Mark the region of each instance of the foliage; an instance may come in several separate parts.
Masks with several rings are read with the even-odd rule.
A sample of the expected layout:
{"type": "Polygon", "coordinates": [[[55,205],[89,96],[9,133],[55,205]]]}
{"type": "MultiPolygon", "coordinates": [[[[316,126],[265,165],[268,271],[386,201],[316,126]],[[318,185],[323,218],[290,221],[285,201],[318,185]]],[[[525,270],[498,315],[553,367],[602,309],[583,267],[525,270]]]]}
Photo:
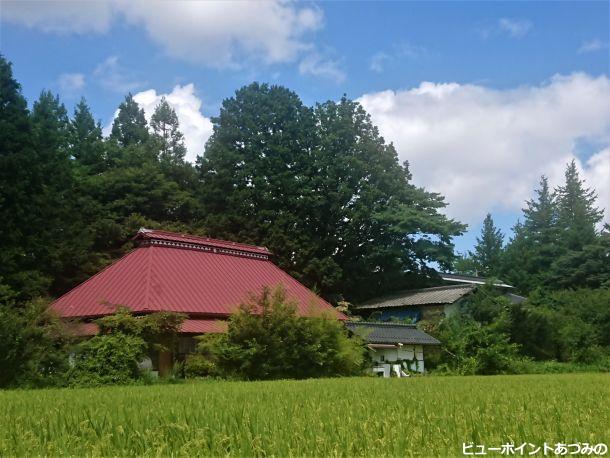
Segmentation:
{"type": "Polygon", "coordinates": [[[564,184],[551,193],[546,177],[541,178],[540,187],[536,192],[537,198],[527,202],[527,207],[523,210],[524,221],[514,226],[514,236],[507,246],[505,251],[502,274],[522,292],[527,293],[541,287],[553,290],[569,288],[595,288],[610,285],[610,246],[607,227],[604,231],[597,230],[597,224],[602,220],[603,212],[595,207],[596,197],[594,190],[585,187],[584,181],[580,179],[575,162],[571,161],[566,167],[564,184]]]}
{"type": "Polygon", "coordinates": [[[100,329],[100,334],[80,343],[75,350],[73,365],[69,375],[71,385],[96,385],[133,382],[143,375],[138,367],[138,363],[153,350],[174,352],[176,345],[178,331],[184,319],[184,315],[165,312],[154,313],[141,316],[134,316],[126,307],[120,307],[115,314],[95,320],[100,329]]]}
{"type": "Polygon", "coordinates": [[[143,144],[147,142],[149,134],[145,117],[144,110],[140,108],[130,92],[119,106],[118,116],[114,119],[110,138],[118,142],[121,146],[126,147],[132,145],[143,144]]]}
{"type": "Polygon", "coordinates": [[[457,315],[443,321],[437,331],[436,336],[443,343],[443,351],[440,363],[436,370],[440,372],[447,371],[463,375],[479,374],[484,375],[510,373],[515,373],[514,365],[519,358],[519,346],[510,342],[510,336],[490,325],[484,325],[469,317],[464,317],[457,315]]]}
{"type": "Polygon", "coordinates": [[[68,368],[68,352],[72,342],[70,335],[64,324],[49,312],[47,301],[37,300],[31,301],[19,308],[6,296],[0,300],[0,368],[0,388],[10,386],[28,386],[37,387],[59,385],[63,385],[65,381],[65,374],[68,368]]]}
{"type": "Polygon", "coordinates": [[[122,384],[133,382],[141,375],[137,364],[146,354],[146,342],[140,337],[133,335],[127,335],[120,332],[113,334],[98,335],[84,341],[77,346],[73,358],[73,365],[69,373],[70,384],[81,386],[86,385],[122,384]]]}
{"type": "Polygon", "coordinates": [[[134,316],[128,308],[124,307],[119,307],[115,313],[98,319],[96,322],[100,329],[100,334],[114,334],[119,333],[143,338],[151,350],[175,352],[177,343],[177,336],[181,326],[187,315],[171,312],[157,312],[138,316],[134,316]]]}
{"type": "Polygon", "coordinates": [[[279,265],[311,287],[316,287],[326,297],[337,299],[343,295],[352,300],[374,295],[388,287],[397,288],[430,272],[426,264],[433,260],[446,267],[452,259],[451,238],[463,232],[464,226],[444,216],[441,211],[446,205],[441,196],[413,186],[407,164],[400,166],[394,146],[386,143],[361,106],[345,97],[338,102],[327,102],[312,109],[305,106],[296,94],[282,87],[255,83],[237,91],[235,97],[224,100],[219,117],[213,118],[214,132],[198,165],[202,182],[201,198],[206,226],[214,236],[245,241],[269,247],[275,254],[279,265]]]}
{"type": "Polygon", "coordinates": [[[503,235],[499,229],[495,227],[491,214],[488,213],[484,219],[480,237],[477,237],[474,252],[469,253],[472,259],[476,270],[476,274],[484,277],[497,276],[500,270],[503,242],[503,235]]]}
{"type": "Polygon", "coordinates": [[[328,376],[343,376],[361,373],[365,360],[365,349],[361,340],[356,337],[349,337],[343,324],[333,317],[317,316],[304,318],[296,315],[296,305],[286,300],[285,290],[278,288],[273,291],[266,289],[257,297],[253,297],[251,302],[242,305],[239,312],[233,315],[230,319],[227,333],[204,339],[199,346],[202,354],[207,354],[223,375],[243,378],[252,380],[261,379],[304,378],[328,376]]]}
{"type": "Polygon", "coordinates": [[[595,363],[604,359],[610,354],[610,289],[582,289],[551,292],[535,291],[521,307],[528,321],[523,320],[523,316],[515,316],[513,330],[514,340],[519,341],[528,354],[539,359],[548,358],[566,362],[587,363],[595,363]],[[533,333],[532,324],[537,326],[538,338],[533,333]]]}
{"type": "Polygon", "coordinates": [[[178,164],[183,163],[186,152],[186,147],[184,143],[184,136],[179,129],[179,123],[177,115],[174,109],[170,106],[164,96],[152,115],[150,125],[153,135],[154,140],[159,143],[161,161],[173,164],[178,164]]]}
{"type": "Polygon", "coordinates": [[[185,376],[188,378],[204,377],[215,376],[219,374],[216,364],[207,357],[201,354],[192,354],[186,356],[184,367],[185,376]]]}
{"type": "Polygon", "coordinates": [[[0,456],[167,456],[371,456],[389,457],[438,456],[462,456],[462,443],[500,445],[508,441],[531,442],[537,445],[585,441],[595,444],[608,441],[608,420],[608,374],[556,374],[548,375],[474,377],[413,377],[409,379],[346,378],[294,381],[232,382],[211,380],[177,385],[125,386],[80,390],[0,391],[0,456]]]}
{"type": "MultiPolygon", "coordinates": [[[[534,367],[538,372],[547,366],[535,365],[535,360],[543,360],[580,365],[587,364],[591,367],[606,367],[610,354],[610,290],[604,289],[591,290],[587,289],[549,292],[542,290],[535,291],[524,303],[513,303],[498,290],[486,285],[470,296],[461,306],[461,313],[451,317],[434,326],[424,323],[419,325],[438,338],[443,343],[443,351],[437,358],[427,359],[427,366],[441,372],[486,374],[493,373],[520,373],[534,367]]],[[[554,366],[550,365],[549,370],[553,371],[554,366]]]]}

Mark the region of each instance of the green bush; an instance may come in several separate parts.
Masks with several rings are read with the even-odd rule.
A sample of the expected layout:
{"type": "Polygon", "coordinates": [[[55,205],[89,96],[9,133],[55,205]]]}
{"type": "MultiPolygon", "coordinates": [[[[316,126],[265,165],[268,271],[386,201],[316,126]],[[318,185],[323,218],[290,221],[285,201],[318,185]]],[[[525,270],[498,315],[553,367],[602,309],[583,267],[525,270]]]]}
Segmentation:
{"type": "Polygon", "coordinates": [[[65,376],[69,366],[68,361],[69,349],[72,343],[72,336],[68,331],[66,325],[48,310],[48,302],[43,300],[35,300],[18,305],[11,301],[9,297],[0,298],[0,387],[16,386],[29,387],[62,386],[66,380],[65,376]]]}
{"type": "Polygon", "coordinates": [[[241,305],[239,312],[231,317],[227,333],[204,338],[199,345],[200,354],[208,358],[218,369],[220,374],[226,377],[235,377],[247,379],[258,379],[307,378],[316,377],[354,375],[362,373],[365,361],[366,351],[362,341],[356,337],[350,337],[342,323],[334,318],[324,316],[306,317],[297,317],[295,304],[286,300],[285,290],[278,288],[272,292],[265,288],[259,297],[253,297],[251,303],[241,305]]]}
{"type": "Polygon", "coordinates": [[[485,375],[515,373],[514,363],[520,358],[518,345],[511,343],[508,335],[491,326],[482,324],[468,317],[462,316],[453,316],[443,321],[438,328],[436,335],[442,343],[443,347],[438,359],[436,370],[442,372],[447,372],[466,375],[472,375],[476,374],[485,375]]]}
{"type": "Polygon", "coordinates": [[[610,291],[604,289],[592,290],[586,289],[548,292],[543,290],[536,291],[523,303],[513,304],[497,289],[486,286],[479,289],[462,304],[460,313],[445,320],[439,324],[419,323],[429,332],[437,337],[442,343],[442,351],[435,357],[426,360],[428,368],[444,373],[481,374],[575,371],[585,366],[594,370],[604,370],[610,359],[610,291]],[[537,364],[544,361],[549,364],[537,364]]]}
{"type": "Polygon", "coordinates": [[[525,354],[539,360],[551,359],[566,362],[592,364],[602,361],[610,355],[610,289],[580,289],[550,292],[541,290],[533,292],[525,303],[514,305],[511,310],[511,334],[513,341],[520,344],[525,354]]]}
{"type": "Polygon", "coordinates": [[[218,369],[215,363],[208,358],[200,354],[193,354],[187,356],[184,363],[184,373],[187,378],[206,377],[218,375],[218,369]]]}
{"type": "Polygon", "coordinates": [[[150,383],[150,375],[139,370],[138,363],[153,350],[162,351],[174,351],[178,331],[185,316],[179,314],[164,312],[155,313],[142,316],[134,316],[129,309],[120,306],[114,314],[95,320],[100,329],[100,334],[82,342],[75,347],[73,357],[73,366],[69,373],[69,383],[74,386],[79,385],[96,385],[132,383],[137,380],[150,383]]]}
{"type": "Polygon", "coordinates": [[[90,385],[123,384],[135,381],[140,375],[138,364],[146,354],[147,344],[140,336],[127,335],[119,332],[114,334],[107,334],[95,336],[79,344],[73,356],[73,366],[69,372],[70,385],[90,385]]]}

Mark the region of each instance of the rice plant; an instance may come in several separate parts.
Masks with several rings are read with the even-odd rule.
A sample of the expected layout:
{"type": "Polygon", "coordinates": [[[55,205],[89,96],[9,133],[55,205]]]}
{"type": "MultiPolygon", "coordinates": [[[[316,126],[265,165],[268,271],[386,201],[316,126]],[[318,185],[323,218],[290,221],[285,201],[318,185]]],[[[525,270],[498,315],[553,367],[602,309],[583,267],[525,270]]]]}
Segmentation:
{"type": "Polygon", "coordinates": [[[505,443],[610,442],[610,376],[605,374],[562,374],[482,377],[423,377],[406,379],[347,378],[298,381],[249,382],[205,381],[174,385],[132,386],[83,389],[55,389],[31,391],[0,391],[0,456],[64,455],[81,456],[342,456],[461,456],[463,442],[496,446],[505,443]]]}

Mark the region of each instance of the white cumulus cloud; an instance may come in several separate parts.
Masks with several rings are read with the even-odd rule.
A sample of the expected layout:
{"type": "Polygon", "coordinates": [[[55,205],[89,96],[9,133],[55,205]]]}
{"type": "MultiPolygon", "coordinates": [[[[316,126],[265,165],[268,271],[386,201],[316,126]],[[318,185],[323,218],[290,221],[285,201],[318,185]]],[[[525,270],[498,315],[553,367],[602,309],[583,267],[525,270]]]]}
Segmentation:
{"type": "Polygon", "coordinates": [[[205,143],[212,133],[212,124],[209,118],[205,117],[201,111],[202,103],[201,99],[197,96],[195,86],[192,84],[183,85],[176,85],[171,92],[166,94],[158,93],[153,89],[140,92],[134,95],[135,101],[144,109],[146,118],[149,122],[155,108],[160,102],[162,97],[165,97],[167,101],[175,110],[180,124],[180,129],[184,135],[187,151],[186,160],[193,162],[196,160],[197,155],[203,155],[204,147],[205,143]]]}
{"type": "Polygon", "coordinates": [[[62,1],[58,2],[36,1],[3,1],[2,6],[2,19],[48,32],[67,33],[107,32],[113,23],[121,19],[145,30],[151,39],[171,56],[213,67],[238,67],[249,60],[258,60],[268,63],[293,61],[313,46],[306,40],[306,35],[322,26],[323,14],[317,7],[303,6],[284,0],[252,1],[177,1],[111,0],[107,1],[62,1]]]}
{"type": "Polygon", "coordinates": [[[469,223],[479,223],[488,211],[519,211],[532,192],[542,174],[548,174],[555,183],[559,180],[567,161],[579,157],[578,144],[583,141],[603,145],[601,151],[579,164],[588,183],[598,190],[600,206],[606,207],[606,219],[610,210],[608,194],[608,162],[610,142],[610,81],[607,76],[594,77],[580,73],[567,76],[556,76],[543,84],[502,90],[469,84],[423,82],[417,87],[396,91],[389,90],[364,95],[359,99],[387,141],[394,142],[401,160],[409,160],[417,184],[445,195],[449,203],[448,214],[469,223]]]}

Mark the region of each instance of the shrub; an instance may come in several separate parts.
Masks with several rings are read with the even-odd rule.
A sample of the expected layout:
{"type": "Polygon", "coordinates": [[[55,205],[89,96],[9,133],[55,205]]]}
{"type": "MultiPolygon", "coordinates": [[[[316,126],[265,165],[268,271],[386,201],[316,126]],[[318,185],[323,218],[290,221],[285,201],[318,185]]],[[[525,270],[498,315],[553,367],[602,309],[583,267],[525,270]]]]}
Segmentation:
{"type": "Polygon", "coordinates": [[[8,298],[4,296],[4,300],[0,299],[0,387],[13,386],[30,386],[34,387],[55,386],[62,386],[65,382],[65,375],[68,368],[68,356],[72,338],[64,323],[48,310],[48,302],[40,299],[17,305],[8,298]]]}
{"type": "Polygon", "coordinates": [[[519,346],[511,342],[508,335],[491,326],[482,324],[468,317],[460,316],[453,316],[443,321],[438,328],[436,335],[443,344],[442,352],[440,352],[437,370],[467,375],[479,374],[484,375],[511,373],[515,373],[514,364],[519,358],[519,346]]]}
{"type": "Polygon", "coordinates": [[[87,385],[124,384],[136,380],[140,374],[138,363],[146,354],[146,343],[140,336],[127,335],[120,332],[113,334],[98,335],[79,344],[73,357],[73,364],[69,376],[71,385],[87,385]]]}
{"type": "Polygon", "coordinates": [[[239,311],[231,317],[227,333],[203,339],[199,346],[200,354],[205,356],[214,363],[223,376],[254,379],[308,378],[313,377],[354,375],[362,372],[365,359],[365,349],[360,338],[350,337],[342,323],[335,319],[325,316],[297,317],[295,304],[286,300],[285,290],[278,288],[272,292],[265,287],[261,295],[252,298],[250,303],[242,304],[239,311]]]}
{"type": "Polygon", "coordinates": [[[177,338],[177,333],[185,316],[179,314],[162,312],[136,317],[126,307],[119,307],[115,314],[101,318],[96,321],[100,328],[100,334],[79,344],[76,348],[73,361],[74,365],[70,372],[70,384],[75,385],[94,385],[130,383],[142,377],[147,378],[138,368],[138,363],[153,350],[162,351],[174,351],[177,338]]]}
{"type": "Polygon", "coordinates": [[[550,292],[541,290],[535,291],[524,304],[515,304],[511,310],[511,334],[513,341],[521,345],[525,354],[538,359],[554,359],[565,362],[594,363],[604,360],[610,353],[610,289],[581,289],[550,292]]]}
{"type": "Polygon", "coordinates": [[[187,378],[203,377],[214,376],[218,375],[218,369],[214,362],[212,362],[209,358],[199,354],[187,355],[184,364],[184,373],[187,378]]]}

